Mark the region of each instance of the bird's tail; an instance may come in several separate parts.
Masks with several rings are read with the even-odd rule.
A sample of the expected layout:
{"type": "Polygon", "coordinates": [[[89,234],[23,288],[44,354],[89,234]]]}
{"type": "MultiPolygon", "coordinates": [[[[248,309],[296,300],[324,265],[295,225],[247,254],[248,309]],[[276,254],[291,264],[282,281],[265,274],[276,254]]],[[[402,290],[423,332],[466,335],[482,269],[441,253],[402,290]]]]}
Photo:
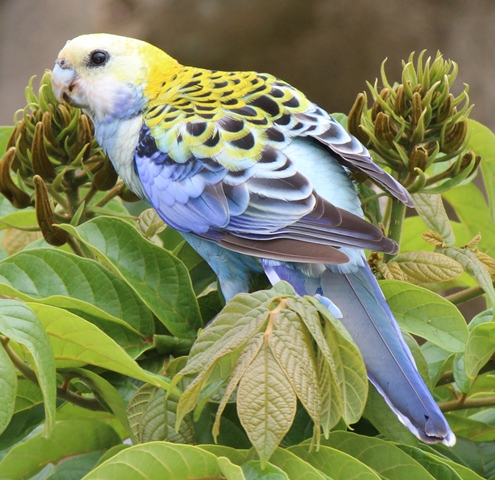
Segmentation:
{"type": "Polygon", "coordinates": [[[448,446],[452,446],[456,439],[447,422],[418,372],[409,349],[402,337],[399,327],[385,300],[377,282],[368,266],[360,267],[356,272],[345,274],[331,272],[327,268],[321,277],[319,288],[314,289],[314,279],[305,278],[302,273],[284,265],[270,266],[266,265],[265,269],[272,282],[278,279],[290,282],[299,295],[321,293],[323,302],[327,304],[334,315],[341,312],[341,320],[351,335],[362,354],[369,378],[404,425],[421,440],[427,443],[441,442],[448,446]]]}

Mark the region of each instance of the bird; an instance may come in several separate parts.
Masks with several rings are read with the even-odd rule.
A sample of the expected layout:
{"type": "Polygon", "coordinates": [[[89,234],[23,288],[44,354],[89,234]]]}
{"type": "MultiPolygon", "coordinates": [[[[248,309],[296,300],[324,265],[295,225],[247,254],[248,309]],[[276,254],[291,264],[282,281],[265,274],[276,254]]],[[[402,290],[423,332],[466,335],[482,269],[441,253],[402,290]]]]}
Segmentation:
{"type": "Polygon", "coordinates": [[[185,66],[160,49],[142,40],[101,33],[82,35],[68,41],[57,57],[51,77],[52,88],[58,100],[82,109],[93,121],[96,138],[126,185],[139,197],[149,202],[166,224],[180,232],[185,239],[208,263],[217,276],[219,285],[227,301],[238,293],[248,291],[253,275],[264,272],[272,285],[282,280],[291,284],[297,295],[314,295],[343,323],[361,352],[369,378],[401,422],[422,442],[455,445],[456,437],[420,375],[395,319],[365,258],[364,249],[391,254],[397,253],[398,245],[364,217],[356,187],[350,175],[358,171],[409,207],[413,206],[412,198],[404,187],[372,160],[369,151],[330,115],[293,86],[269,74],[250,71],[221,71],[185,66]]]}

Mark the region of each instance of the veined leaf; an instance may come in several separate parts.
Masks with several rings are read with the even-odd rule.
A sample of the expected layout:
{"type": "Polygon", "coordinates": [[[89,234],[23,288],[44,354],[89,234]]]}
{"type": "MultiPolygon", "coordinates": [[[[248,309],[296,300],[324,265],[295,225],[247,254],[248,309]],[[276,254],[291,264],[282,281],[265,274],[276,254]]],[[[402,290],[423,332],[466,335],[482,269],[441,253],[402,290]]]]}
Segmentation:
{"type": "Polygon", "coordinates": [[[178,400],[176,396],[167,394],[164,390],[155,387],[151,385],[143,385],[134,395],[130,400],[127,412],[132,429],[134,433],[141,443],[156,441],[169,441],[175,443],[187,443],[191,444],[195,442],[194,433],[194,426],[191,418],[187,417],[182,421],[178,432],[175,428],[176,420],[176,412],[178,400]]]}
{"type": "Polygon", "coordinates": [[[468,230],[471,238],[481,233],[481,247],[489,252],[495,252],[495,226],[490,219],[490,212],[482,193],[472,182],[465,185],[459,186],[443,194],[444,197],[454,209],[458,217],[468,230]]]}
{"type": "Polygon", "coordinates": [[[36,312],[27,305],[16,300],[2,299],[0,303],[0,332],[12,340],[26,347],[32,356],[35,364],[34,369],[41,389],[43,393],[46,418],[43,435],[48,436],[52,429],[55,417],[56,399],[56,378],[54,354],[50,345],[49,339],[36,312]]]}
{"type": "Polygon", "coordinates": [[[33,303],[26,304],[35,312],[49,337],[55,359],[63,365],[73,367],[88,364],[117,372],[143,381],[170,391],[170,386],[164,378],[152,374],[145,371],[131,358],[126,354],[124,350],[102,331],[82,318],[64,310],[55,307],[33,303]]]}
{"type": "Polygon", "coordinates": [[[495,352],[495,323],[493,322],[479,324],[470,331],[468,340],[466,345],[464,361],[466,374],[471,379],[475,378],[480,370],[495,352]]]}
{"type": "Polygon", "coordinates": [[[104,260],[140,297],[173,335],[181,337],[194,337],[197,329],[202,326],[199,309],[188,272],[183,263],[167,251],[151,243],[142,237],[133,226],[122,220],[112,217],[98,217],[75,228],[65,224],[64,229],[84,242],[86,246],[104,260]]]}
{"type": "Polygon", "coordinates": [[[444,208],[441,195],[435,194],[429,194],[417,193],[412,195],[416,210],[425,223],[428,227],[441,235],[444,239],[446,243],[450,245],[455,243],[455,237],[447,214],[444,208]]]}
{"type": "Polygon", "coordinates": [[[397,263],[403,273],[404,281],[415,284],[426,283],[436,283],[451,280],[461,275],[464,271],[462,265],[455,260],[442,254],[435,252],[416,251],[399,254],[398,256],[394,257],[393,262],[397,263]]]}
{"type": "Polygon", "coordinates": [[[317,451],[310,451],[307,445],[299,445],[297,446],[289,447],[288,450],[307,462],[324,474],[331,477],[334,480],[346,480],[350,479],[369,480],[379,480],[381,477],[370,467],[348,454],[337,449],[322,445],[317,451]]]}
{"type": "Polygon", "coordinates": [[[0,293],[15,296],[26,301],[44,299],[55,296],[64,296],[90,303],[105,311],[114,317],[122,319],[138,331],[147,334],[153,334],[153,321],[151,313],[127,284],[95,261],[79,257],[75,255],[51,248],[44,248],[24,251],[0,261],[0,293]]]}
{"type": "MultiPolygon", "coordinates": [[[[284,471],[290,480],[324,480],[327,478],[312,465],[293,452],[287,449],[277,448],[270,458],[270,464],[274,465],[284,471]]],[[[335,479],[335,475],[332,475],[331,479],[335,479]]]]}
{"type": "Polygon", "coordinates": [[[290,383],[285,375],[280,369],[268,345],[263,343],[255,359],[251,362],[239,384],[237,400],[237,407],[240,420],[250,440],[256,449],[263,465],[266,463],[271,455],[291,426],[296,412],[297,397],[290,383]]]}
{"type": "Polygon", "coordinates": [[[475,279],[484,291],[492,303],[495,304],[495,290],[487,267],[478,258],[475,253],[468,250],[455,247],[441,247],[436,250],[452,258],[461,264],[466,272],[475,279]]]}
{"type": "Polygon", "coordinates": [[[221,478],[221,471],[216,456],[196,446],[175,444],[163,442],[152,442],[144,444],[133,446],[118,453],[100,465],[82,479],[85,480],[111,480],[158,479],[177,480],[197,478],[221,478]]]}
{"type": "Polygon", "coordinates": [[[35,474],[42,467],[50,463],[54,463],[69,456],[96,450],[103,450],[121,442],[120,438],[110,426],[100,421],[89,419],[72,419],[74,420],[60,421],[56,422],[50,438],[44,438],[39,434],[21,443],[10,450],[0,463],[0,478],[28,478],[35,474]]]}
{"type": "MultiPolygon", "coordinates": [[[[17,388],[17,375],[16,370],[2,344],[0,344],[0,392],[2,392],[0,395],[0,436],[7,427],[14,413],[17,388]]],[[[0,318],[0,332],[2,322],[0,318]]]]}
{"type": "Polygon", "coordinates": [[[322,444],[326,445],[344,452],[350,455],[361,462],[367,465],[384,478],[392,480],[435,480],[433,476],[428,473],[426,469],[408,455],[392,444],[377,438],[358,435],[350,432],[336,431],[331,434],[329,439],[322,440],[322,444]]]}
{"type": "Polygon", "coordinates": [[[464,318],[455,306],[438,295],[423,288],[402,282],[388,280],[380,282],[380,286],[399,325],[408,332],[418,335],[451,352],[463,352],[467,339],[467,328],[464,318]]]}
{"type": "Polygon", "coordinates": [[[480,155],[482,159],[480,166],[490,208],[490,219],[492,224],[495,223],[495,206],[494,202],[495,196],[495,134],[485,126],[474,120],[468,119],[468,127],[470,131],[468,149],[474,151],[476,155],[480,155]]]}

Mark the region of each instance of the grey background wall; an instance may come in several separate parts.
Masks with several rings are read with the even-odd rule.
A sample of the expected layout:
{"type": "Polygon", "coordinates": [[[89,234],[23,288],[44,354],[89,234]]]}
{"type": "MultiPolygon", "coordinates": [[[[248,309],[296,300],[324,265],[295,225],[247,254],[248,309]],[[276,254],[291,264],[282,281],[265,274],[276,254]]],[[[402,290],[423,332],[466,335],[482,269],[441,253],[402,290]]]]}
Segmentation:
{"type": "Polygon", "coordinates": [[[390,78],[397,78],[401,63],[411,52],[426,49],[433,57],[438,50],[459,64],[458,88],[468,82],[472,101],[476,105],[472,116],[495,129],[493,110],[495,106],[495,0],[483,0],[210,0],[0,0],[0,124],[11,124],[14,111],[24,106],[23,90],[31,75],[42,75],[45,68],[51,68],[58,51],[67,40],[82,33],[102,31],[138,37],[155,43],[185,64],[226,70],[237,69],[267,71],[280,77],[306,92],[310,98],[331,112],[348,112],[357,93],[366,89],[365,80],[373,81],[378,75],[381,62],[387,57],[387,70],[390,78]]]}

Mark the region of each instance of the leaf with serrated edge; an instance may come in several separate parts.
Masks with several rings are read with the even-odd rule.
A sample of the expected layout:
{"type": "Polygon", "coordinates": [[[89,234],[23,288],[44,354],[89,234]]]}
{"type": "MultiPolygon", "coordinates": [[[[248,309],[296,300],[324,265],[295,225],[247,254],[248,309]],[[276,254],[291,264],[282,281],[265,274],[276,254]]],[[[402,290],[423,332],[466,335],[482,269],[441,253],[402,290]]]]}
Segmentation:
{"type": "MultiPolygon", "coordinates": [[[[0,434],[4,432],[10,421],[15,410],[17,386],[17,379],[16,370],[2,344],[0,344],[0,426],[0,434]]],[[[2,322],[0,319],[0,326],[2,322]]]]}
{"type": "Polygon", "coordinates": [[[175,431],[177,399],[174,395],[167,396],[166,392],[151,385],[143,385],[130,400],[128,408],[128,413],[132,428],[141,443],[153,441],[169,441],[175,443],[187,443],[191,444],[195,442],[193,424],[191,418],[187,418],[182,422],[179,430],[175,431]]]}
{"type": "Polygon", "coordinates": [[[316,361],[312,344],[312,340],[298,314],[283,308],[274,314],[272,331],[267,333],[266,339],[276,360],[290,382],[298,398],[312,419],[315,425],[315,431],[320,432],[321,402],[317,373],[316,361]]]}
{"type": "Polygon", "coordinates": [[[49,338],[45,331],[36,311],[25,304],[15,300],[1,299],[0,304],[0,332],[8,338],[25,346],[32,356],[35,363],[35,371],[41,389],[43,393],[46,419],[43,434],[49,436],[55,418],[56,400],[56,377],[54,353],[51,347],[49,338]]]}
{"type": "Polygon", "coordinates": [[[441,195],[437,194],[427,194],[417,193],[412,195],[417,213],[428,227],[442,236],[446,244],[455,244],[455,237],[447,214],[443,204],[441,195]]]}
{"type": "Polygon", "coordinates": [[[263,333],[260,332],[249,341],[238,358],[234,368],[231,374],[223,396],[217,410],[212,430],[213,435],[216,441],[219,434],[220,428],[220,419],[227,403],[242,377],[251,363],[258,353],[263,341],[263,333]]]}
{"type": "Polygon", "coordinates": [[[443,248],[439,248],[436,250],[452,258],[461,264],[466,272],[474,278],[478,283],[492,303],[495,304],[495,290],[488,269],[477,257],[475,253],[468,250],[462,249],[455,247],[447,247],[443,248]]]}
{"type": "Polygon", "coordinates": [[[467,339],[467,327],[464,319],[457,307],[440,296],[421,287],[402,282],[386,280],[380,282],[380,286],[397,321],[402,328],[410,333],[418,335],[451,352],[460,352],[464,350],[467,339]]]}
{"type": "Polygon", "coordinates": [[[196,446],[175,444],[164,442],[151,442],[144,444],[133,446],[118,453],[86,475],[83,480],[124,479],[162,479],[173,480],[209,478],[221,478],[221,471],[218,465],[217,458],[212,454],[196,446]]]}
{"type": "Polygon", "coordinates": [[[237,407],[239,418],[251,442],[259,454],[262,464],[266,463],[271,455],[291,426],[296,412],[297,398],[292,386],[279,366],[267,344],[263,343],[257,355],[246,371],[239,384],[237,399],[237,407]]]}
{"type": "Polygon", "coordinates": [[[327,322],[324,331],[325,340],[329,347],[333,358],[337,367],[337,377],[342,397],[342,402],[343,408],[342,415],[347,424],[355,423],[361,416],[365,406],[367,394],[369,386],[366,374],[366,369],[360,352],[348,332],[340,321],[334,318],[328,310],[316,299],[308,298],[327,322]]]}
{"type": "Polygon", "coordinates": [[[175,335],[181,337],[192,337],[202,323],[197,302],[187,270],[183,263],[167,251],[145,240],[134,227],[123,220],[113,217],[98,217],[75,228],[69,225],[64,225],[64,229],[81,240],[88,248],[99,256],[103,256],[105,263],[131,287],[154,314],[175,335]]]}
{"type": "Polygon", "coordinates": [[[55,307],[33,303],[26,303],[35,312],[49,337],[56,360],[75,362],[93,365],[124,374],[170,391],[170,386],[165,379],[145,371],[118,345],[109,337],[96,327],[82,318],[64,310],[55,307]]]}
{"type": "Polygon", "coordinates": [[[434,283],[448,281],[458,277],[464,272],[462,265],[458,262],[440,253],[434,252],[417,251],[404,253],[394,257],[394,260],[399,266],[404,275],[404,280],[410,283],[418,284],[419,283],[434,283]]]}
{"type": "Polygon", "coordinates": [[[471,379],[475,378],[480,370],[492,356],[495,351],[495,323],[492,322],[488,323],[483,323],[478,325],[470,332],[465,351],[465,357],[464,361],[466,374],[471,379]]]}

